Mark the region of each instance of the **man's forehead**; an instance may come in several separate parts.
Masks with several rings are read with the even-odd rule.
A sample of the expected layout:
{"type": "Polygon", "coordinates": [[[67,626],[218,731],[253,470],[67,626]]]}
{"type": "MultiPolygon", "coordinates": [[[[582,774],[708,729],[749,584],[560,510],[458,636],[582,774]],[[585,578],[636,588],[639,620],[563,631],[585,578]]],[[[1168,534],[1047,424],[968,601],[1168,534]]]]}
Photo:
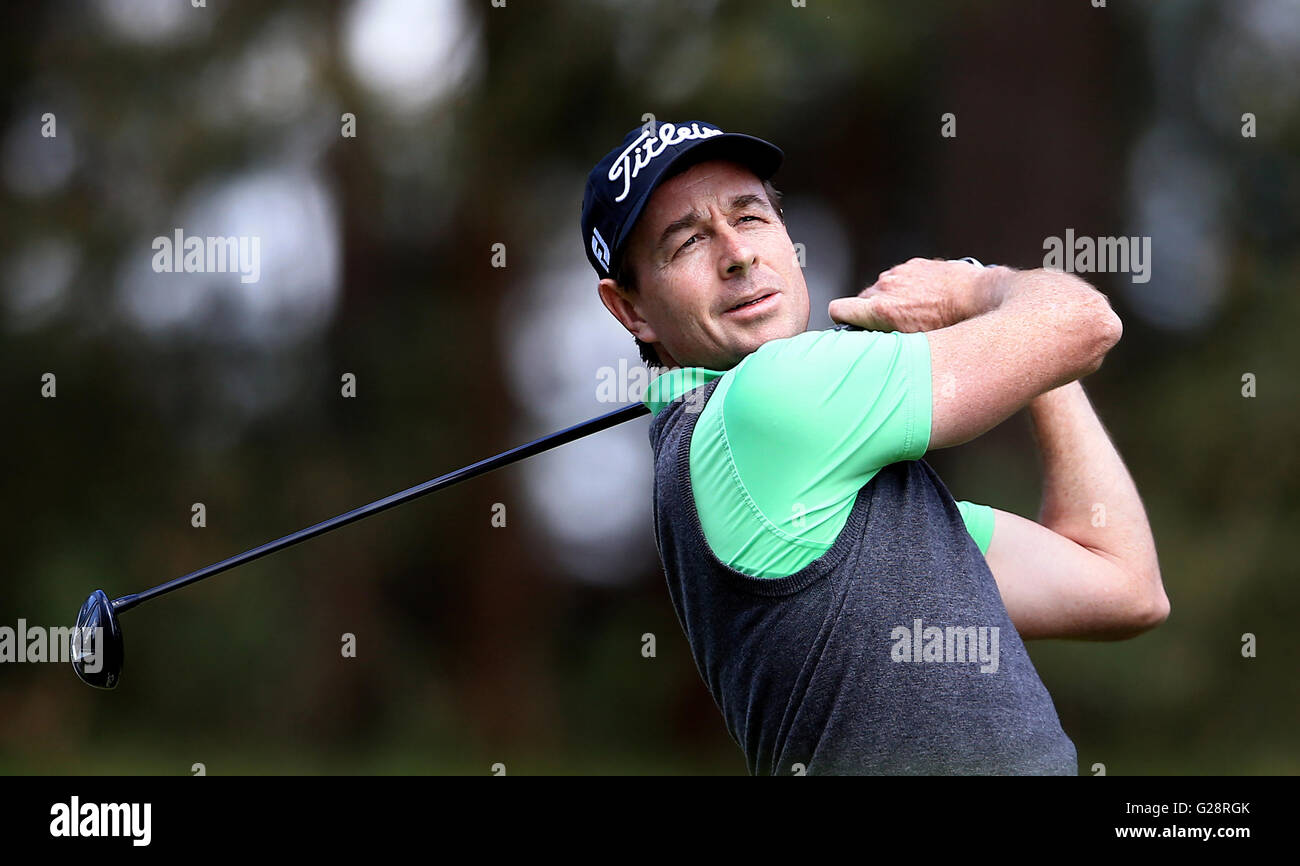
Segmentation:
{"type": "Polygon", "coordinates": [[[723,160],[714,160],[697,164],[665,181],[655,189],[643,215],[642,222],[667,222],[681,216],[681,212],[714,199],[724,204],[737,195],[762,192],[762,183],[755,173],[741,164],[723,160]]]}

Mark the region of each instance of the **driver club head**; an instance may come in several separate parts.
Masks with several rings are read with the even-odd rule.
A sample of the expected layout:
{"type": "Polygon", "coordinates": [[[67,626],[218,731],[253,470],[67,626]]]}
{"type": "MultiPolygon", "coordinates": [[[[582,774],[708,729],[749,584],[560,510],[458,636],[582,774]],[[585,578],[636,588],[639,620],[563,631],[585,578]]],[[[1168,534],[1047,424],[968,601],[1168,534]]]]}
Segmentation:
{"type": "Polygon", "coordinates": [[[123,638],[112,602],[102,590],[97,590],[88,597],[78,613],[75,630],[72,635],[71,658],[75,673],[84,683],[98,688],[109,689],[115,688],[120,679],[124,658],[123,638]]]}

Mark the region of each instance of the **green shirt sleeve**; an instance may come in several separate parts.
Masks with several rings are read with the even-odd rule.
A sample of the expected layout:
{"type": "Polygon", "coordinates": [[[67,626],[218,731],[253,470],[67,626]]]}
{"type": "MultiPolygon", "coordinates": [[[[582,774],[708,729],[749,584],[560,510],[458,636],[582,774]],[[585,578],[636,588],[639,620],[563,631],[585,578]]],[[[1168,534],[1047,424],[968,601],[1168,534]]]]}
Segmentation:
{"type": "Polygon", "coordinates": [[[994,511],[990,506],[964,501],[957,501],[957,505],[969,533],[977,545],[981,553],[986,556],[994,528],[994,511]]]}
{"type": "MultiPolygon", "coordinates": [[[[701,417],[692,442],[691,469],[703,529],[718,558],[747,573],[772,577],[793,572],[828,548],[842,528],[859,490],[886,464],[923,457],[928,448],[931,420],[931,374],[928,342],[924,333],[849,331],[810,331],[792,338],[769,341],[725,375],[701,417]]],[[[960,512],[983,553],[991,537],[992,510],[967,502],[960,512]]]]}
{"type": "Polygon", "coordinates": [[[746,486],[759,503],[780,503],[815,486],[842,494],[856,491],[884,465],[922,457],[928,448],[931,419],[930,359],[926,335],[861,331],[820,331],[765,344],[738,367],[722,398],[726,430],[737,465],[746,479],[746,486]]]}

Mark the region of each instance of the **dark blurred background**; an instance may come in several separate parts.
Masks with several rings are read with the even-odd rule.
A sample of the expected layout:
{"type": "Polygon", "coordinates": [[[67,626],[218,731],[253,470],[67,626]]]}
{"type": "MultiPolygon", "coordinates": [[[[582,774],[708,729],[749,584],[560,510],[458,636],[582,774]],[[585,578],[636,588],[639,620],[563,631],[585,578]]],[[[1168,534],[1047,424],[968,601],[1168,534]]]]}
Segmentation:
{"type": "MultiPolygon", "coordinates": [[[[1151,236],[1151,280],[1088,274],[1125,320],[1124,340],[1086,385],[1136,479],[1152,521],[1173,613],[1165,625],[1131,642],[1029,644],[1086,773],[1297,773],[1296,530],[1300,518],[1295,324],[1300,320],[1300,10],[1292,0],[942,2],[716,2],[371,0],[331,3],[102,0],[6,5],[0,36],[0,383],[3,389],[0,627],[68,625],[91,589],[128,594],[617,406],[596,399],[603,368],[640,363],[632,340],[600,304],[577,230],[583,183],[592,164],[642,121],[703,119],[777,142],[788,156],[779,176],[791,238],[805,247],[815,329],[829,326],[825,302],[868,286],[878,272],[915,254],[1040,267],[1047,236],[1151,236]],[[259,237],[261,275],[154,273],[152,238],[185,234],[259,237]],[[1242,658],[1242,634],[1257,636],[1258,658],[1242,658]],[[57,397],[41,397],[44,373],[57,375],[57,397]],[[207,527],[191,526],[192,504],[205,504],[207,527]],[[1244,374],[1256,376],[1257,397],[1242,396],[1244,374]],[[940,135],[949,111],[958,135],[940,135]]],[[[0,664],[0,772],[13,773],[232,773],[485,773],[498,761],[511,773],[745,773],[744,760],[697,673],[667,595],[651,532],[648,420],[640,419],[241,568],[123,616],[128,662],[116,692],[91,691],[63,664],[0,664]],[[342,634],[356,635],[357,658],[341,657],[342,634]],[[645,633],[658,638],[655,658],[641,655],[645,633]]],[[[1027,424],[1021,416],[972,444],[930,458],[956,496],[1034,516],[1039,475],[1027,424]]]]}

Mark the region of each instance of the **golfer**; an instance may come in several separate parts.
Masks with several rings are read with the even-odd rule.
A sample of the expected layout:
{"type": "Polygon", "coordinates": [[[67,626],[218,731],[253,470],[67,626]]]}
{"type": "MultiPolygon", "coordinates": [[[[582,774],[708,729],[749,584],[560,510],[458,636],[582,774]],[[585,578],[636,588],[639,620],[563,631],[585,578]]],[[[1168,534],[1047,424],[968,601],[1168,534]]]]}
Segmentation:
{"type": "Polygon", "coordinates": [[[857,296],[831,302],[831,319],[864,330],[809,331],[809,295],[772,180],[784,154],[769,142],[697,121],[639,126],[596,164],[587,181],[581,219],[584,247],[598,278],[598,295],[659,372],[646,393],[655,463],[654,530],[672,601],[700,672],[753,774],[1078,774],[1078,757],[1022,641],[1046,638],[1110,640],[1132,637],[1164,621],[1169,611],[1151,532],[1137,489],[1077,380],[1097,370],[1123,331],[1106,298],[1073,274],[914,258],[885,272],[857,296]],[[1043,466],[1043,499],[1037,520],[954,498],[923,458],[929,451],[967,443],[1027,406],[1043,466]]]}

